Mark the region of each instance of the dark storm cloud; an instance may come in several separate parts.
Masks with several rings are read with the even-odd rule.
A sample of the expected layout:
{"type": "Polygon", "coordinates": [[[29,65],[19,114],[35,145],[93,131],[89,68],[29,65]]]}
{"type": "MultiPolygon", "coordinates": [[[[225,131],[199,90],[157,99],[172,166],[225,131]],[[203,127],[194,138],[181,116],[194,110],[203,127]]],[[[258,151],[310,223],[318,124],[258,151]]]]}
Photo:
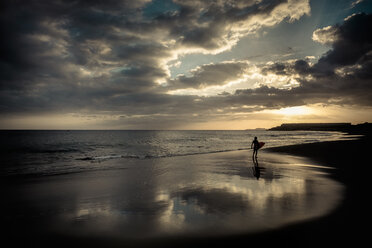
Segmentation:
{"type": "Polygon", "coordinates": [[[311,67],[308,61],[300,59],[299,60],[291,61],[276,62],[268,65],[261,65],[260,69],[263,75],[267,75],[268,73],[272,73],[278,75],[291,75],[298,74],[302,76],[307,75],[309,75],[312,71],[311,67]]]}
{"type": "MultiPolygon", "coordinates": [[[[272,109],[318,103],[329,104],[367,106],[372,106],[372,59],[371,36],[369,31],[372,27],[371,20],[371,15],[363,14],[357,14],[348,18],[341,24],[323,30],[323,42],[333,46],[319,61],[313,64],[306,60],[301,60],[278,62],[267,65],[257,65],[263,75],[271,73],[278,75],[294,77],[301,84],[297,87],[286,89],[264,86],[254,89],[246,89],[238,90],[232,94],[227,93],[209,97],[185,96],[168,96],[161,94],[157,94],[158,102],[153,105],[161,108],[156,108],[156,113],[165,115],[161,120],[166,120],[176,127],[185,120],[197,122],[202,122],[212,118],[216,120],[220,117],[216,114],[225,115],[256,111],[261,108],[272,109]],[[329,32],[327,41],[327,36],[327,29],[329,32]]],[[[187,88],[191,87],[198,88],[223,84],[228,81],[236,79],[250,67],[246,62],[230,62],[230,64],[222,63],[201,66],[192,71],[190,76],[180,76],[169,83],[176,88],[187,88]]],[[[140,121],[151,121],[152,117],[142,117],[140,121]]],[[[134,125],[140,123],[131,119],[134,125]]],[[[155,99],[152,95],[146,99],[155,99]]],[[[155,109],[148,109],[152,114],[155,109]]],[[[147,106],[149,102],[139,106],[147,106]]],[[[135,113],[136,106],[131,113],[135,113]]]]}
{"type": "Polygon", "coordinates": [[[141,6],[141,1],[86,1],[7,1],[2,3],[1,18],[1,33],[3,38],[0,43],[1,55],[1,76],[2,82],[1,86],[7,88],[31,86],[36,82],[45,81],[45,76],[54,78],[63,77],[68,73],[75,73],[71,71],[66,71],[66,67],[74,65],[90,65],[96,63],[97,59],[101,58],[94,49],[92,40],[96,39],[96,45],[107,42],[115,36],[112,29],[121,25],[126,21],[121,17],[124,13],[130,16],[131,8],[141,6]],[[89,39],[90,43],[83,43],[89,39]]]}
{"type": "Polygon", "coordinates": [[[241,89],[232,94],[227,93],[208,97],[169,95],[164,93],[171,89],[204,88],[215,85],[222,85],[241,78],[245,74],[249,74],[250,63],[243,61],[234,61],[208,64],[197,67],[187,75],[177,75],[172,80],[166,64],[180,54],[186,54],[193,49],[206,53],[214,53],[228,49],[241,37],[266,25],[274,25],[286,18],[295,19],[306,13],[297,9],[306,5],[307,1],[174,1],[174,9],[146,16],[148,6],[147,1],[2,1],[0,17],[1,24],[0,57],[0,110],[1,114],[76,113],[106,113],[122,116],[116,123],[130,123],[134,129],[145,122],[156,124],[159,129],[165,123],[178,127],[187,122],[203,122],[221,115],[256,111],[263,108],[277,108],[314,103],[328,103],[372,106],[371,80],[372,64],[371,14],[356,14],[345,19],[344,23],[315,31],[319,42],[330,45],[331,49],[315,64],[305,60],[275,62],[271,64],[255,65],[262,75],[273,74],[295,78],[300,86],[286,89],[264,86],[254,89],[241,89]]]}
{"type": "Polygon", "coordinates": [[[236,61],[226,62],[215,64],[207,64],[199,67],[191,71],[191,76],[180,75],[175,79],[169,81],[169,89],[186,88],[204,88],[213,85],[223,85],[230,81],[238,79],[241,77],[248,65],[246,62],[236,61]]]}
{"type": "Polygon", "coordinates": [[[372,15],[362,14],[355,14],[345,19],[345,22],[341,25],[337,25],[334,27],[335,31],[335,40],[332,45],[332,49],[324,56],[319,60],[318,64],[319,66],[326,65],[330,65],[336,67],[351,65],[357,64],[363,60],[372,49],[372,32],[370,32],[372,25],[372,15]]]}
{"type": "Polygon", "coordinates": [[[269,72],[274,73],[280,75],[286,75],[291,74],[290,71],[291,68],[286,64],[283,62],[277,62],[271,65],[265,66],[261,69],[261,72],[265,75],[269,72]]]}
{"type": "MultiPolygon", "coordinates": [[[[191,1],[174,1],[181,6],[179,11],[160,16],[156,19],[160,26],[166,26],[170,31],[170,35],[178,39],[183,46],[194,48],[201,48],[207,50],[218,50],[225,46],[231,46],[230,42],[234,43],[236,32],[234,34],[234,25],[244,30],[244,32],[253,32],[263,26],[265,21],[270,18],[281,20],[286,17],[295,19],[300,17],[294,17],[294,14],[289,12],[286,6],[281,4],[288,2],[283,0],[263,1],[208,1],[195,0],[191,1]],[[272,10],[283,7],[280,17],[272,10]]],[[[290,5],[296,5],[299,16],[307,13],[308,1],[291,1],[290,5]]]]}
{"type": "MultiPolygon", "coordinates": [[[[345,19],[344,23],[327,28],[330,34],[328,43],[332,45],[332,49],[325,53],[321,59],[316,63],[312,64],[305,60],[301,60],[278,62],[267,65],[257,65],[263,75],[274,74],[282,76],[289,76],[295,78],[301,85],[288,89],[282,89],[273,87],[263,86],[253,89],[246,89],[238,90],[233,94],[224,94],[217,96],[203,99],[202,105],[208,103],[207,106],[217,106],[222,109],[234,107],[238,111],[253,111],[249,109],[243,108],[241,106],[262,106],[268,108],[279,108],[318,103],[344,105],[342,104],[365,106],[372,106],[372,42],[370,30],[372,29],[372,15],[360,13],[352,16],[345,19]]],[[[185,80],[184,84],[193,85],[199,88],[204,80],[196,72],[192,76],[180,78],[185,80]]],[[[217,75],[214,82],[222,82],[217,78],[225,78],[217,75]]],[[[224,74],[224,69],[219,71],[224,74]]],[[[324,31],[323,35],[327,35],[324,31]]],[[[202,73],[204,71],[199,68],[202,73]]]]}
{"type": "Polygon", "coordinates": [[[323,43],[329,44],[333,47],[320,58],[318,62],[313,65],[304,60],[299,60],[287,62],[277,62],[273,64],[263,66],[261,70],[263,74],[272,73],[279,75],[292,75],[300,82],[300,86],[289,90],[282,90],[264,87],[260,89],[241,91],[237,92],[235,97],[240,100],[242,92],[247,98],[262,98],[281,106],[285,106],[298,105],[310,103],[329,103],[336,102],[339,104],[347,104],[367,106],[372,106],[372,35],[370,31],[372,28],[372,15],[362,13],[355,14],[345,19],[344,23],[317,30],[314,33],[313,39],[323,43]]]}
{"type": "Polygon", "coordinates": [[[127,0],[117,1],[70,1],[53,0],[49,1],[1,1],[0,16],[0,35],[0,111],[5,114],[14,113],[121,111],[129,114],[142,113],[190,113],[204,109],[212,108],[212,104],[218,104],[212,98],[208,101],[198,99],[200,104],[196,104],[197,96],[170,96],[164,93],[167,89],[158,82],[171,82],[172,87],[203,87],[209,85],[220,85],[239,76],[244,68],[237,63],[203,66],[195,70],[190,77],[179,76],[172,81],[166,63],[181,54],[189,54],[188,48],[207,53],[214,53],[231,48],[243,36],[254,32],[263,26],[272,26],[287,18],[294,21],[310,11],[308,0],[294,1],[153,1],[146,0],[136,1],[127,0]],[[167,6],[156,10],[161,5],[167,6]],[[231,70],[230,76],[227,70],[231,70]]]}

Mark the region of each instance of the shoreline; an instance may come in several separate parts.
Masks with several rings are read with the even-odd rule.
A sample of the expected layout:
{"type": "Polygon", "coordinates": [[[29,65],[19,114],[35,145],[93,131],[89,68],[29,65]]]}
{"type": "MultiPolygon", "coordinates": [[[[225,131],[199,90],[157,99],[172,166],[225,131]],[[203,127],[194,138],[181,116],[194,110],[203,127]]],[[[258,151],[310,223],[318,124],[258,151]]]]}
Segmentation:
{"type": "MultiPolygon", "coordinates": [[[[195,240],[187,240],[180,242],[174,242],[180,247],[188,247],[191,245],[198,245],[202,247],[207,247],[211,246],[220,247],[230,246],[235,247],[247,244],[268,247],[276,246],[293,247],[330,247],[350,245],[357,246],[361,246],[368,242],[368,233],[365,225],[369,225],[369,210],[367,206],[368,199],[366,194],[369,187],[368,182],[367,174],[363,173],[363,168],[369,165],[370,156],[369,158],[368,148],[372,147],[372,141],[371,132],[365,133],[349,133],[352,135],[359,134],[364,136],[354,140],[327,141],[321,142],[266,148],[267,152],[279,153],[303,157],[335,169],[330,172],[328,176],[344,184],[345,188],[343,200],[337,208],[327,215],[323,216],[304,222],[291,224],[279,229],[252,234],[244,235],[235,235],[230,237],[218,238],[212,241],[207,239],[195,240]]],[[[160,241],[159,247],[163,247],[160,241]]]]}
{"type": "MultiPolygon", "coordinates": [[[[365,182],[355,175],[356,168],[349,164],[361,164],[368,157],[366,151],[371,142],[369,135],[356,140],[331,141],[278,147],[264,149],[270,153],[282,153],[304,157],[320,164],[335,168],[327,175],[345,185],[344,198],[339,206],[327,215],[302,222],[289,224],[280,228],[266,231],[248,234],[237,234],[221,237],[180,237],[158,238],[140,241],[129,241],[124,243],[120,240],[92,237],[51,236],[15,242],[21,242],[21,247],[25,247],[28,242],[47,247],[51,245],[61,247],[128,247],[188,247],[192,246],[203,247],[208,246],[222,247],[237,246],[243,244],[253,244],[263,246],[283,245],[287,247],[308,247],[328,245],[342,245],[346,243],[353,244],[358,243],[363,244],[367,236],[364,236],[362,224],[368,213],[367,209],[363,210],[363,203],[367,196],[362,193],[366,188],[365,182]],[[366,149],[361,149],[357,147],[365,147],[366,149]]],[[[362,170],[361,177],[365,176],[362,170]]],[[[259,158],[265,154],[261,153],[259,158]]]]}
{"type": "Polygon", "coordinates": [[[142,244],[146,247],[188,247],[192,246],[203,247],[236,247],[247,244],[268,247],[276,246],[293,247],[330,247],[350,245],[357,246],[361,246],[368,242],[368,233],[365,225],[369,224],[369,210],[367,206],[368,199],[366,194],[369,187],[367,183],[367,174],[363,174],[363,167],[368,166],[369,160],[368,148],[372,146],[372,141],[371,132],[363,133],[348,133],[351,135],[359,134],[364,136],[354,140],[327,141],[312,143],[266,148],[265,151],[275,153],[291,155],[302,157],[329,167],[334,168],[327,176],[340,182],[345,186],[344,197],[339,206],[327,215],[306,221],[287,225],[278,229],[255,233],[256,234],[243,234],[211,239],[205,238],[182,239],[166,240],[159,240],[149,244],[142,244]],[[361,171],[357,175],[361,177],[356,176],[357,170],[361,171]]]}
{"type": "MultiPolygon", "coordinates": [[[[324,246],[329,245],[333,247],[339,245],[364,245],[368,240],[368,234],[365,226],[370,215],[367,206],[367,191],[369,187],[367,175],[363,169],[368,169],[370,159],[368,150],[371,146],[372,142],[371,132],[365,133],[350,133],[365,135],[355,140],[328,141],[313,143],[267,148],[267,151],[304,157],[327,166],[334,168],[329,174],[330,177],[344,184],[345,187],[344,198],[341,204],[330,214],[308,222],[296,224],[269,234],[266,236],[277,238],[287,245],[293,247],[300,243],[302,247],[324,246]],[[311,237],[307,237],[310,233],[311,237]]],[[[264,239],[266,234],[257,235],[264,239]]]]}
{"type": "Polygon", "coordinates": [[[287,146],[273,147],[265,149],[270,152],[294,155],[308,158],[316,162],[322,163],[324,165],[332,167],[336,169],[331,175],[341,182],[346,184],[351,183],[356,183],[352,176],[351,176],[356,168],[351,165],[368,161],[368,149],[372,143],[372,136],[367,134],[356,139],[349,140],[327,141],[313,143],[292,145],[287,146]]]}
{"type": "MultiPolygon", "coordinates": [[[[214,238],[213,240],[206,238],[179,240],[175,239],[171,242],[166,244],[162,240],[152,243],[149,247],[188,247],[192,246],[205,247],[239,247],[246,244],[264,247],[280,246],[287,247],[330,247],[350,245],[357,246],[361,246],[368,242],[368,233],[365,225],[369,225],[369,209],[367,209],[367,189],[369,188],[367,174],[363,174],[363,169],[356,176],[356,172],[364,167],[358,165],[368,166],[369,157],[368,150],[372,143],[370,132],[355,140],[328,141],[268,148],[264,149],[269,152],[286,154],[303,157],[326,166],[334,168],[327,176],[328,176],[344,184],[345,188],[343,200],[337,208],[327,215],[303,222],[291,224],[278,229],[261,232],[254,234],[248,234],[234,235],[230,237],[214,238]]],[[[361,133],[350,133],[353,135],[361,133]]]]}

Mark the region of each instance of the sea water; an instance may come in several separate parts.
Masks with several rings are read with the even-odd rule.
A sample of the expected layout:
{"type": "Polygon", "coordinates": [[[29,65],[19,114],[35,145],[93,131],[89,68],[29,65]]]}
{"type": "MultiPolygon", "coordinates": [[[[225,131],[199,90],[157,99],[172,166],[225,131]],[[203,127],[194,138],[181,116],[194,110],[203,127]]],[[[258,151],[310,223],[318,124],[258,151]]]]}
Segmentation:
{"type": "Polygon", "coordinates": [[[168,157],[225,152],[250,149],[251,143],[255,136],[261,141],[266,143],[264,148],[270,147],[335,140],[348,139],[353,137],[340,132],[312,131],[259,131],[255,130],[233,131],[129,131],[125,130],[101,131],[50,131],[37,130],[33,131],[0,131],[0,176],[34,175],[53,175],[105,169],[111,169],[101,163],[108,160],[119,159],[141,160],[168,157]]]}
{"type": "Polygon", "coordinates": [[[261,151],[257,160],[252,160],[250,146],[254,136],[265,143],[267,147],[351,138],[339,132],[309,132],[247,131],[1,131],[0,177],[2,185],[0,192],[6,201],[0,208],[0,220],[7,229],[6,235],[21,240],[26,236],[39,237],[53,236],[90,237],[129,239],[158,238],[171,236],[206,237],[264,231],[326,215],[338,206],[342,199],[343,185],[328,177],[330,169],[305,158],[261,151]]]}

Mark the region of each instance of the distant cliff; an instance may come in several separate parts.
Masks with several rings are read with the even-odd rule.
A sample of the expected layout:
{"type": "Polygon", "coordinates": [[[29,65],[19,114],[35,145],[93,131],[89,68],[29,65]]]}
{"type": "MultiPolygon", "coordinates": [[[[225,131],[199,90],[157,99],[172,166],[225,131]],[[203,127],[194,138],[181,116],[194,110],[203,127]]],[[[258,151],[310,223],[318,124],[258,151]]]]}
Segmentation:
{"type": "Polygon", "coordinates": [[[366,123],[368,122],[361,124],[353,125],[350,123],[285,123],[279,126],[269,129],[269,131],[294,131],[298,130],[319,131],[338,131],[352,133],[363,133],[368,132],[370,133],[372,129],[372,123],[366,123]]]}

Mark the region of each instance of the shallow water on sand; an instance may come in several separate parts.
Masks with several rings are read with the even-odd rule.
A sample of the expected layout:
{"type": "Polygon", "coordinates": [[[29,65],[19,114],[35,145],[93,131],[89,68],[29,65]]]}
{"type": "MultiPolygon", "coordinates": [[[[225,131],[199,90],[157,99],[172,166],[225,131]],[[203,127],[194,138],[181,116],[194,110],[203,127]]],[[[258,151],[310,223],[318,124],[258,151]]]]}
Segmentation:
{"type": "Polygon", "coordinates": [[[254,162],[247,151],[231,152],[141,160],[121,159],[106,161],[100,165],[113,168],[112,163],[121,163],[117,170],[104,170],[82,173],[37,178],[33,178],[26,182],[14,183],[6,189],[8,197],[8,209],[2,211],[1,217],[2,221],[14,223],[12,227],[20,236],[31,230],[40,235],[57,234],[77,236],[112,237],[128,239],[177,236],[207,236],[249,233],[271,229],[325,215],[334,209],[339,203],[342,197],[343,186],[326,175],[332,169],[319,166],[303,158],[264,152],[260,152],[258,160],[254,162]]]}

